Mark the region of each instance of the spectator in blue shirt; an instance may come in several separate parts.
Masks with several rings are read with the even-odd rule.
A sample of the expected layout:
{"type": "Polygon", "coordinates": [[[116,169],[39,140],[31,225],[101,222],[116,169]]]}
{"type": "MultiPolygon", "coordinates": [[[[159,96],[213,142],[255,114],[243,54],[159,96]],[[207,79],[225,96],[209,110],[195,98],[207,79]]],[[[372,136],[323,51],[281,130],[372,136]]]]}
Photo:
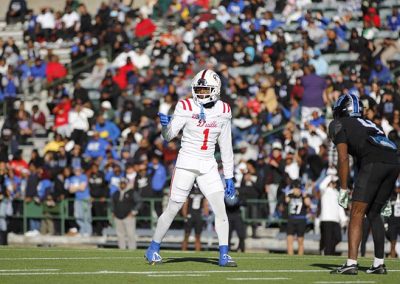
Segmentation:
{"type": "Polygon", "coordinates": [[[229,4],[227,9],[228,13],[233,14],[231,15],[239,16],[242,12],[244,8],[244,1],[242,0],[232,0],[229,4]]]}
{"type": "MultiPolygon", "coordinates": [[[[151,176],[151,181],[152,197],[157,198],[163,198],[163,190],[166,182],[167,176],[167,172],[165,166],[160,162],[160,158],[158,155],[154,155],[151,161],[148,165],[148,172],[151,176]]],[[[155,209],[157,213],[158,216],[160,216],[162,212],[162,202],[160,201],[155,203],[155,209]]]]}
{"type": "Polygon", "coordinates": [[[389,28],[393,31],[397,31],[400,27],[400,14],[397,7],[392,7],[392,14],[387,16],[387,24],[389,28]]]}
{"type": "MultiPolygon", "coordinates": [[[[32,88],[35,93],[39,93],[41,90],[46,78],[46,65],[40,58],[36,58],[35,60],[35,64],[34,65],[30,67],[30,75],[28,78],[28,80],[29,89],[32,88]]],[[[24,88],[24,90],[28,88],[24,88]]]]}
{"type": "Polygon", "coordinates": [[[118,192],[120,180],[124,175],[121,169],[121,166],[117,164],[114,164],[111,171],[110,169],[106,174],[105,178],[109,185],[109,196],[111,197],[117,190],[118,192]]]}
{"type": "Polygon", "coordinates": [[[100,138],[99,132],[95,131],[93,135],[92,139],[90,139],[86,147],[84,154],[84,156],[89,157],[93,159],[96,159],[100,157],[105,158],[106,154],[106,151],[109,144],[108,141],[104,140],[105,139],[100,138]]]}
{"type": "Polygon", "coordinates": [[[371,72],[369,80],[370,84],[371,83],[374,81],[376,81],[380,83],[389,83],[392,79],[392,75],[390,71],[387,67],[383,65],[381,60],[376,60],[375,63],[375,65],[371,72]]]}
{"type": "Polygon", "coordinates": [[[99,115],[97,118],[97,122],[95,126],[95,130],[99,133],[101,138],[106,139],[110,141],[115,144],[120,135],[120,130],[115,123],[112,122],[105,119],[103,115],[99,115]]]}
{"type": "Polygon", "coordinates": [[[90,236],[92,233],[92,227],[91,220],[92,222],[91,208],[90,193],[88,183],[88,179],[85,173],[83,172],[81,167],[78,165],[74,167],[74,174],[70,179],[69,177],[68,189],[70,193],[75,193],[74,210],[74,216],[79,226],[79,233],[83,236],[90,236]]]}

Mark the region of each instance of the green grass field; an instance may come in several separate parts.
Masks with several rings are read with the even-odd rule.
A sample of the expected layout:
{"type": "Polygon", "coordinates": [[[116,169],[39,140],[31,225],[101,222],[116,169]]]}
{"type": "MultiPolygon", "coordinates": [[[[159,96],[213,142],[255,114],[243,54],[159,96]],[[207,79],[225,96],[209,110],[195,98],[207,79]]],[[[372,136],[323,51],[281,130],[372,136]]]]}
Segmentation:
{"type": "Polygon", "coordinates": [[[360,259],[361,270],[357,276],[330,275],[328,270],[343,263],[346,258],[340,257],[328,257],[316,256],[290,257],[285,255],[260,253],[232,254],[238,264],[238,268],[220,268],[217,264],[217,252],[200,252],[161,251],[164,258],[164,264],[155,266],[147,265],[143,258],[144,250],[132,251],[123,251],[112,249],[81,249],[4,247],[0,249],[0,283],[143,283],[197,283],[208,284],[229,282],[234,283],[332,283],[400,283],[400,260],[387,260],[386,263],[389,271],[388,275],[366,275],[365,270],[371,263],[370,259],[360,259]]]}

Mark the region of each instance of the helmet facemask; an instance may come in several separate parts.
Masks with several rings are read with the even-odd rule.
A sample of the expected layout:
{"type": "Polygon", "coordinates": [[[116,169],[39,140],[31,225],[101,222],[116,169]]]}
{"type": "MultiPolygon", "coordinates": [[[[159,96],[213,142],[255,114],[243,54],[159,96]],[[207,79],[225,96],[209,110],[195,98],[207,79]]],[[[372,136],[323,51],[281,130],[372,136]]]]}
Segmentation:
{"type": "Polygon", "coordinates": [[[206,70],[208,71],[203,70],[197,74],[193,80],[192,85],[192,93],[194,101],[197,104],[206,107],[214,105],[216,101],[218,101],[220,97],[220,80],[217,74],[210,70],[206,70]]]}

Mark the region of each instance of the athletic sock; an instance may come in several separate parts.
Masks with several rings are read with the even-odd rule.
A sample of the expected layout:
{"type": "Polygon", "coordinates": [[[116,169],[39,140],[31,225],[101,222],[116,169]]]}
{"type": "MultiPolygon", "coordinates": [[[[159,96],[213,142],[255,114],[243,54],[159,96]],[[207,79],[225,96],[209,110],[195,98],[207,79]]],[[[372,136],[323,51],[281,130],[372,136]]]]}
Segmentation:
{"type": "Polygon", "coordinates": [[[219,242],[219,246],[228,246],[229,228],[228,218],[226,212],[224,200],[224,192],[216,192],[207,197],[207,199],[215,215],[215,228],[218,238],[219,242]]]}
{"type": "Polygon", "coordinates": [[[357,264],[357,260],[349,259],[348,258],[346,264],[347,266],[356,265],[357,264]]]}
{"type": "Polygon", "coordinates": [[[375,256],[373,263],[373,267],[377,267],[384,264],[384,259],[376,258],[375,256]]]}
{"type": "Polygon", "coordinates": [[[177,202],[170,200],[169,201],[168,206],[161,216],[158,218],[156,229],[153,237],[153,241],[156,243],[160,244],[162,241],[165,235],[169,229],[172,222],[179,211],[182,207],[184,203],[182,202],[177,202]]]}

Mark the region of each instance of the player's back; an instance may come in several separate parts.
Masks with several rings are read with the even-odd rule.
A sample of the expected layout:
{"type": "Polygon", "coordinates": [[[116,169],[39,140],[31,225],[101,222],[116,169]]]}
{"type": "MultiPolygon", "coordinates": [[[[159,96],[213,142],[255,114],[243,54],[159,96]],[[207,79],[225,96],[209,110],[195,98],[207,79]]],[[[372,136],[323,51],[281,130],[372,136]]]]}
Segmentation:
{"type": "Polygon", "coordinates": [[[349,152],[353,156],[358,159],[359,165],[366,164],[372,162],[376,162],[397,163],[398,159],[396,155],[395,145],[391,141],[387,139],[383,131],[371,121],[361,118],[344,117],[335,120],[330,126],[330,132],[337,132],[333,140],[335,144],[340,143],[347,143],[349,152]],[[336,130],[332,130],[335,126],[336,130]]]}

